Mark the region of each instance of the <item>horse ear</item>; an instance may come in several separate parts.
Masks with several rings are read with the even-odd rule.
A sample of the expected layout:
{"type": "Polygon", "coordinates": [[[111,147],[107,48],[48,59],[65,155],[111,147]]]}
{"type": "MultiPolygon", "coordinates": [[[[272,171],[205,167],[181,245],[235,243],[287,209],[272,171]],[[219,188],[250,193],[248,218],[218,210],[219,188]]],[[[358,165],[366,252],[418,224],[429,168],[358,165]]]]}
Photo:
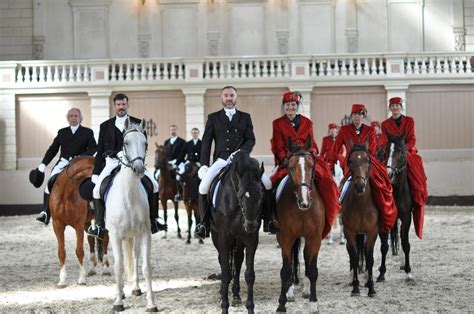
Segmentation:
{"type": "Polygon", "coordinates": [[[312,139],[310,135],[308,135],[305,142],[305,148],[306,150],[310,150],[312,147],[312,139]]]}
{"type": "Polygon", "coordinates": [[[127,115],[127,119],[125,121],[124,125],[124,129],[128,129],[130,124],[130,120],[128,116],[127,115]]]}
{"type": "Polygon", "coordinates": [[[142,119],[140,124],[139,127],[140,128],[142,132],[144,132],[146,128],[146,121],[143,119],[142,119]]]}
{"type": "Polygon", "coordinates": [[[155,144],[156,148],[160,147],[159,146],[156,141],[155,144]]]}
{"type": "Polygon", "coordinates": [[[258,177],[259,178],[261,178],[264,172],[264,163],[262,162],[259,170],[258,177]]]}

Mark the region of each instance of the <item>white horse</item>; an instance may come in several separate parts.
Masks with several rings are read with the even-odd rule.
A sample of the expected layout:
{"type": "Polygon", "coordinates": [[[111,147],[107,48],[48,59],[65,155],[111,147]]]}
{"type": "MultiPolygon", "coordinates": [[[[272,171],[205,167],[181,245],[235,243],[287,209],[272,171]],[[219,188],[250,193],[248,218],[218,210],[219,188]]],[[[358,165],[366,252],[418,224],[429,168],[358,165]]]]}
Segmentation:
{"type": "Polygon", "coordinates": [[[138,261],[140,254],[143,261],[142,270],[147,286],[146,296],[147,302],[147,312],[157,312],[152,289],[152,270],[150,265],[151,245],[151,239],[149,209],[146,192],[140,181],[145,171],[144,161],[146,154],[147,141],[144,133],[145,123],[143,119],[139,125],[132,124],[128,118],[125,123],[125,128],[123,138],[123,149],[119,156],[122,164],[120,172],[116,176],[107,196],[106,203],[106,227],[109,231],[110,241],[112,245],[115,263],[114,267],[116,280],[116,296],[113,308],[114,311],[123,311],[124,285],[124,262],[123,249],[125,249],[128,272],[128,278],[133,280],[133,295],[141,295],[138,278],[138,261]],[[133,248],[133,263],[131,252],[133,248]],[[133,277],[130,275],[133,270],[133,277]]]}

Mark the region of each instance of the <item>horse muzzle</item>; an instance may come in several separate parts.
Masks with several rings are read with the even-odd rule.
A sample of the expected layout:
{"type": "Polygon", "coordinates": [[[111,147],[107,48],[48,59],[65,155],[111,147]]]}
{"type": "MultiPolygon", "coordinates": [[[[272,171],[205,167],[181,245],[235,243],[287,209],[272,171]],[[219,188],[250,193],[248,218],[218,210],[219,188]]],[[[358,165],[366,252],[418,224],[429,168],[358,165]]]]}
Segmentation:
{"type": "Polygon", "coordinates": [[[135,161],[131,166],[132,169],[136,177],[141,178],[144,176],[145,168],[144,163],[141,161],[135,161]]]}
{"type": "Polygon", "coordinates": [[[260,227],[260,223],[259,223],[258,219],[253,220],[249,220],[245,219],[244,222],[243,226],[245,231],[248,233],[254,233],[258,231],[260,227]]]}

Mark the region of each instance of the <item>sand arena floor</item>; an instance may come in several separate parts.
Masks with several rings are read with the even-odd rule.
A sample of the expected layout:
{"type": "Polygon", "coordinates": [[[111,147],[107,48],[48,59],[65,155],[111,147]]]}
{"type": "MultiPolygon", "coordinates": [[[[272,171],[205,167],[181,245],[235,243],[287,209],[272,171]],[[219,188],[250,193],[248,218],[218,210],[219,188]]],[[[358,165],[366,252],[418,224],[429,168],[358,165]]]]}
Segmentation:
{"type": "MultiPolygon", "coordinates": [[[[374,285],[377,292],[376,298],[367,298],[367,289],[361,287],[361,297],[350,297],[350,286],[349,260],[345,247],[336,243],[331,245],[323,244],[319,256],[319,276],[317,284],[317,292],[320,312],[404,312],[459,311],[466,312],[474,310],[474,271],[472,265],[474,258],[474,207],[427,207],[425,219],[424,239],[420,241],[415,237],[413,226],[410,233],[412,253],[411,257],[414,283],[406,283],[404,271],[399,270],[399,258],[389,255],[387,262],[386,282],[374,285]]],[[[51,226],[43,227],[36,223],[33,216],[1,217],[0,226],[3,235],[0,239],[0,312],[57,313],[94,312],[98,313],[111,312],[114,296],[115,276],[104,276],[100,267],[98,275],[87,277],[85,286],[76,285],[79,273],[75,251],[75,237],[71,228],[66,228],[66,238],[68,286],[62,290],[55,287],[59,277],[56,240],[51,226]]],[[[205,279],[211,274],[220,272],[217,259],[217,253],[210,240],[200,246],[194,238],[190,245],[185,244],[185,240],[176,238],[176,225],[173,218],[169,223],[170,229],[167,239],[162,239],[162,234],[152,236],[152,257],[154,294],[160,312],[173,313],[199,313],[220,312],[219,299],[219,281],[205,279]]],[[[256,255],[255,312],[274,312],[277,307],[280,288],[279,276],[281,260],[275,237],[261,233],[259,246],[256,255]]],[[[145,297],[130,296],[130,288],[126,286],[125,312],[144,312],[146,307],[145,297]]],[[[287,304],[288,313],[306,313],[309,301],[301,298],[302,286],[296,292],[297,301],[287,304]]],[[[374,275],[378,275],[380,240],[376,244],[374,275]]],[[[187,229],[185,211],[180,209],[180,225],[184,233],[187,229]]],[[[241,276],[241,299],[246,300],[246,284],[241,276]]],[[[230,308],[230,313],[246,312],[245,305],[230,308]]],[[[86,244],[85,265],[88,269],[89,252],[86,244]]],[[[113,254],[109,249],[109,258],[113,266],[113,254]]]]}

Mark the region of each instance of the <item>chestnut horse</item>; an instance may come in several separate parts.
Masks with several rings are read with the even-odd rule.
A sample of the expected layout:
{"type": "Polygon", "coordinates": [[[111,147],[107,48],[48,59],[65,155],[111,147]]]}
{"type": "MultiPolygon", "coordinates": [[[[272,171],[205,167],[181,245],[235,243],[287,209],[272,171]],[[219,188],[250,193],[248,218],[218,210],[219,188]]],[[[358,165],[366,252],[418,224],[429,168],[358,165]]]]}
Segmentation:
{"type": "MultiPolygon", "coordinates": [[[[193,222],[193,211],[196,225],[200,222],[199,208],[198,201],[198,191],[200,180],[197,174],[199,169],[199,165],[194,162],[190,161],[184,167],[184,173],[180,177],[179,181],[182,186],[183,194],[183,202],[186,208],[187,215],[188,219],[188,235],[186,243],[189,244],[191,243],[191,230],[193,222]]],[[[202,239],[199,239],[199,243],[202,244],[204,243],[202,239]]]]}
{"type": "MultiPolygon", "coordinates": [[[[167,211],[167,201],[170,200],[172,201],[174,205],[175,213],[174,217],[177,224],[177,228],[178,238],[182,238],[181,234],[181,230],[179,225],[178,204],[175,200],[175,196],[177,192],[176,183],[176,179],[172,175],[174,172],[172,166],[168,162],[169,150],[169,146],[159,145],[155,143],[156,147],[155,156],[155,169],[160,171],[159,182],[158,180],[159,188],[159,197],[164,213],[163,217],[166,225],[168,216],[167,211]]],[[[166,231],[164,237],[162,238],[166,238],[166,231]]]]}
{"type": "Polygon", "coordinates": [[[359,287],[358,272],[363,272],[364,256],[365,254],[366,266],[368,273],[368,280],[366,285],[369,297],[375,296],[375,292],[372,271],[374,262],[373,253],[374,247],[379,230],[379,214],[373,197],[371,191],[369,180],[371,161],[366,142],[365,146],[357,144],[351,146],[351,150],[348,156],[348,162],[352,178],[350,184],[347,194],[342,204],[341,214],[345,237],[347,241],[346,246],[350,259],[350,267],[353,272],[352,291],[352,297],[360,294],[359,287]]]}
{"type": "Polygon", "coordinates": [[[276,208],[280,232],[276,236],[281,249],[283,264],[280,274],[281,278],[281,290],[277,312],[286,312],[285,306],[288,300],[287,291],[292,285],[292,266],[295,262],[292,257],[294,250],[294,245],[300,238],[305,237],[304,257],[305,261],[305,274],[310,283],[309,312],[318,312],[316,289],[316,283],[318,275],[317,261],[322,239],[322,235],[325,225],[325,208],[320,195],[315,186],[315,161],[310,151],[313,141],[308,137],[304,146],[294,144],[288,138],[287,149],[290,153],[287,166],[289,179],[287,184],[282,193],[276,208]]]}
{"type": "MultiPolygon", "coordinates": [[[[76,255],[79,261],[80,272],[78,282],[81,286],[85,284],[85,271],[83,265],[84,251],[83,246],[84,238],[84,234],[94,217],[94,213],[88,210],[88,202],[80,197],[79,192],[79,185],[83,179],[91,176],[94,165],[94,158],[90,156],[82,156],[73,159],[65,169],[59,174],[51,191],[50,204],[51,215],[53,222],[53,227],[58,243],[58,254],[60,265],[60,277],[57,287],[63,289],[66,285],[66,274],[65,261],[66,257],[64,232],[67,225],[71,226],[75,229],[76,235],[76,255]]],[[[107,234],[103,241],[98,241],[98,245],[102,247],[103,257],[102,256],[103,275],[110,275],[108,268],[109,264],[107,256],[107,248],[109,239],[107,234]]],[[[95,265],[97,264],[95,254],[95,243],[93,237],[88,237],[90,249],[90,267],[88,275],[95,275],[95,265]]],[[[101,253],[99,249],[99,261],[101,258],[101,253]]]]}
{"type": "MultiPolygon", "coordinates": [[[[386,167],[387,167],[388,175],[392,182],[393,191],[393,195],[398,212],[397,218],[401,221],[401,226],[400,235],[404,256],[401,257],[401,269],[405,270],[408,281],[413,279],[411,272],[410,260],[409,256],[410,252],[409,233],[414,205],[408,180],[407,169],[407,148],[404,141],[405,134],[399,137],[387,133],[388,142],[386,146],[386,156],[388,157],[386,167]]],[[[387,234],[380,234],[382,244],[381,249],[382,254],[381,265],[379,269],[380,274],[376,281],[384,281],[386,269],[385,262],[388,249],[388,240],[387,234]]],[[[391,235],[392,253],[398,253],[398,226],[396,222],[390,234],[391,235]]]]}

